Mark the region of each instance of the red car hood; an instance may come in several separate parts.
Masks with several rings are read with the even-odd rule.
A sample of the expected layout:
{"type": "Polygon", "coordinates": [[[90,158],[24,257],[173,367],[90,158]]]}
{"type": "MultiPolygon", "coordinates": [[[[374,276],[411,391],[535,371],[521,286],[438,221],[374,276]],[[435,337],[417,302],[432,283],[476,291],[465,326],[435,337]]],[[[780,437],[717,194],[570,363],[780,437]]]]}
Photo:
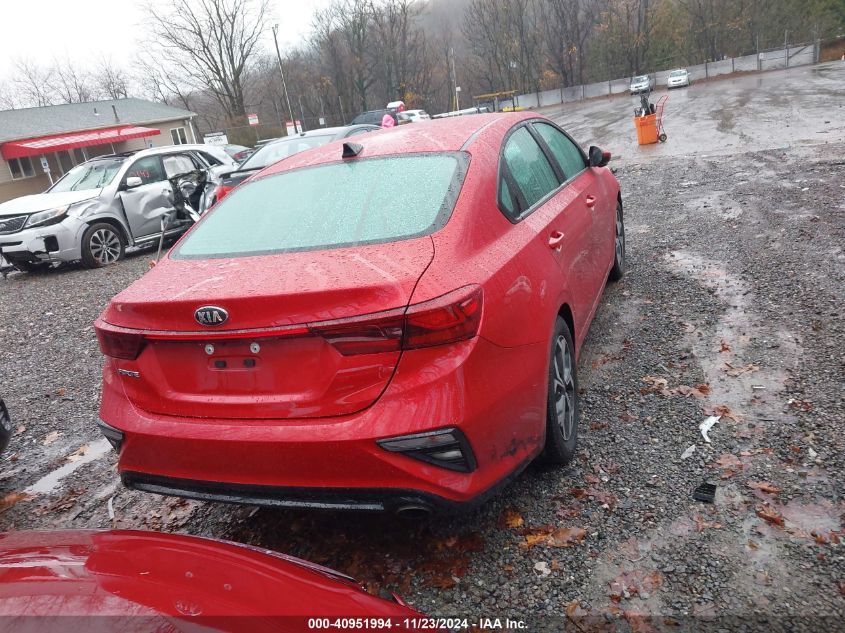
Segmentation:
{"type": "MultiPolygon", "coordinates": [[[[89,630],[121,630],[306,631],[308,616],[337,616],[412,617],[419,614],[403,605],[371,596],[344,575],[291,557],[239,544],[194,537],[135,531],[17,531],[0,535],[0,614],[8,624],[17,616],[107,616],[89,630]]],[[[32,622],[21,619],[22,631],[32,622]]]]}
{"type": "Polygon", "coordinates": [[[270,327],[336,319],[406,306],[416,283],[433,258],[434,250],[430,237],[422,237],[397,244],[381,244],[344,248],[225,259],[166,259],[112,300],[102,316],[103,321],[126,328],[174,331],[194,331],[201,329],[194,318],[194,310],[206,304],[220,305],[228,311],[230,319],[216,330],[233,330],[270,327]]]}

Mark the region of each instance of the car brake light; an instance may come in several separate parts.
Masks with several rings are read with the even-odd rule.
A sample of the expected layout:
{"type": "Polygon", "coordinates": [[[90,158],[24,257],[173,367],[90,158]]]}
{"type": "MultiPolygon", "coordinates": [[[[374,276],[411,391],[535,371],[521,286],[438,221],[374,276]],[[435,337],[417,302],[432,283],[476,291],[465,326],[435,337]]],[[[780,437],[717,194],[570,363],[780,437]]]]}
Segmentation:
{"type": "Polygon", "coordinates": [[[309,325],[309,332],[322,337],[344,355],[375,353],[414,349],[446,344],[468,339],[476,335],[480,324],[482,308],[482,288],[474,285],[464,287],[432,300],[410,306],[404,313],[400,310],[392,310],[387,312],[309,325]]]}
{"type": "Polygon", "coordinates": [[[133,360],[137,358],[141,351],[144,345],[144,339],[142,334],[103,327],[99,322],[95,327],[100,349],[104,355],[114,358],[128,360],[133,360]]]}
{"type": "Polygon", "coordinates": [[[480,325],[482,309],[482,288],[474,285],[461,288],[426,302],[410,306],[405,315],[405,333],[403,341],[403,349],[413,349],[451,343],[471,338],[477,334],[480,325]]]}
{"type": "Polygon", "coordinates": [[[214,194],[214,198],[217,203],[224,198],[234,187],[231,187],[221,184],[217,186],[214,194]]]}
{"type": "Polygon", "coordinates": [[[323,322],[309,326],[309,332],[322,337],[344,355],[362,354],[399,351],[401,347],[403,332],[403,316],[401,310],[393,310],[388,312],[363,317],[356,317],[327,322],[323,322]]]}

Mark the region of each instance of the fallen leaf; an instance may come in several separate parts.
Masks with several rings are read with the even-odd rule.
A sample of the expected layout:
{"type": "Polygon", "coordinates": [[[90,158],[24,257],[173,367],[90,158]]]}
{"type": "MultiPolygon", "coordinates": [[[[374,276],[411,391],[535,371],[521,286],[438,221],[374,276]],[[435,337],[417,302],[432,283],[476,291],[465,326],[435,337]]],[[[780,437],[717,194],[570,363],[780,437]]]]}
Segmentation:
{"type": "Polygon", "coordinates": [[[752,540],[747,540],[747,544],[750,549],[755,550],[759,549],[759,544],[752,540]]]}
{"type": "Polygon", "coordinates": [[[694,519],[696,526],[696,530],[700,533],[707,529],[711,528],[716,529],[720,529],[724,526],[717,522],[709,522],[704,520],[700,516],[696,515],[694,519]]]}
{"type": "Polygon", "coordinates": [[[740,421],[738,414],[734,414],[730,408],[726,405],[715,405],[713,406],[704,408],[704,413],[708,415],[728,418],[736,422],[740,421]]]}
{"type": "Polygon", "coordinates": [[[15,435],[19,435],[26,431],[26,429],[27,427],[23,425],[19,425],[17,428],[15,435]]]}
{"type": "Polygon", "coordinates": [[[721,339],[720,347],[719,352],[722,353],[726,353],[731,351],[731,348],[729,344],[723,339],[721,339]]]}
{"type": "Polygon", "coordinates": [[[585,476],[585,481],[590,484],[596,484],[600,483],[600,479],[596,476],[592,474],[588,474],[586,475],[585,476]]]}
{"type": "Polygon", "coordinates": [[[56,441],[60,435],[58,431],[49,432],[42,442],[43,445],[49,445],[56,441]]]}
{"type": "Polygon", "coordinates": [[[590,431],[591,430],[599,430],[604,429],[608,427],[607,423],[592,422],[589,426],[590,431]]]}
{"type": "Polygon", "coordinates": [[[535,572],[537,572],[540,577],[546,577],[551,574],[551,570],[548,563],[543,561],[535,563],[534,568],[535,572]]]}
{"type": "Polygon", "coordinates": [[[582,543],[586,535],[586,529],[576,527],[574,528],[560,528],[551,533],[546,540],[546,544],[551,547],[565,548],[582,543]]]}
{"type": "Polygon", "coordinates": [[[514,569],[513,565],[508,564],[504,564],[502,568],[504,571],[510,573],[514,571],[514,569]]]}
{"type": "Polygon", "coordinates": [[[66,394],[66,389],[62,387],[62,388],[57,389],[56,394],[57,395],[61,397],[65,396],[66,394]]]}
{"type": "Polygon", "coordinates": [[[747,484],[749,488],[755,489],[767,494],[779,494],[781,491],[781,489],[768,482],[764,481],[748,481],[747,484]]]}
{"type": "Polygon", "coordinates": [[[770,506],[767,505],[757,509],[756,514],[759,517],[770,524],[780,527],[784,527],[784,518],[779,512],[770,506]]]}
{"type": "Polygon", "coordinates": [[[738,472],[744,469],[744,465],[739,458],[732,454],[723,454],[713,463],[723,470],[721,477],[725,479],[734,475],[738,472]]]}
{"type": "Polygon", "coordinates": [[[21,501],[29,499],[31,496],[21,492],[12,492],[4,496],[0,501],[0,512],[3,512],[21,501]]]}
{"type": "Polygon", "coordinates": [[[571,488],[569,491],[570,495],[577,499],[581,499],[588,495],[586,489],[580,488],[571,488]]]}
{"type": "Polygon", "coordinates": [[[510,508],[505,510],[501,518],[501,522],[508,528],[513,529],[522,527],[524,520],[520,513],[516,509],[510,508]]]}
{"type": "Polygon", "coordinates": [[[685,385],[680,385],[669,392],[689,397],[692,396],[701,399],[705,398],[711,392],[709,385],[705,384],[700,384],[693,387],[685,385]]]}
{"type": "Polygon", "coordinates": [[[75,451],[66,458],[68,462],[73,462],[77,461],[86,455],[90,447],[87,443],[81,446],[75,451]]]}
{"type": "Polygon", "coordinates": [[[726,362],[724,365],[726,374],[732,377],[737,377],[746,373],[752,373],[760,370],[760,366],[753,363],[750,363],[744,366],[740,367],[736,367],[731,364],[726,362]]]}

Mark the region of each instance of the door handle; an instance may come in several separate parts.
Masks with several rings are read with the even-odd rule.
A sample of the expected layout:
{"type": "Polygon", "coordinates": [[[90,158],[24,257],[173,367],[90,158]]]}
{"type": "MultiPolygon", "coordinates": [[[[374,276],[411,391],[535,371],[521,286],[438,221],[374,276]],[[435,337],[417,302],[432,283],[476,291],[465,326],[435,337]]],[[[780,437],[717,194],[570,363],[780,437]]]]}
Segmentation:
{"type": "Polygon", "coordinates": [[[549,237],[548,246],[553,249],[560,249],[563,241],[565,237],[564,233],[558,231],[554,231],[549,237]]]}
{"type": "Polygon", "coordinates": [[[586,206],[591,209],[595,208],[596,200],[595,196],[591,195],[587,195],[585,199],[586,206]]]}

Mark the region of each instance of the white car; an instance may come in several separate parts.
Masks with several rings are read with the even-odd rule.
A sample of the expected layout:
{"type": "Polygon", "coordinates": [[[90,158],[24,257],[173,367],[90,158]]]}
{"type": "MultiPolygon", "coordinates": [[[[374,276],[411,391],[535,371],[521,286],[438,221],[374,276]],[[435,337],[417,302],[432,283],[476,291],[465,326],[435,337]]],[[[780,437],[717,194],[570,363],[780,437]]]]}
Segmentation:
{"type": "Polygon", "coordinates": [[[636,94],[644,92],[651,92],[654,88],[654,80],[648,75],[642,75],[633,77],[630,84],[630,94],[636,94]]]}
{"type": "Polygon", "coordinates": [[[688,87],[690,84],[690,73],[685,69],[677,69],[670,72],[667,81],[667,88],[684,87],[688,87]]]}
{"type": "Polygon", "coordinates": [[[423,110],[419,109],[413,110],[404,110],[403,114],[407,115],[412,122],[418,122],[424,120],[430,120],[431,116],[423,110]]]}

